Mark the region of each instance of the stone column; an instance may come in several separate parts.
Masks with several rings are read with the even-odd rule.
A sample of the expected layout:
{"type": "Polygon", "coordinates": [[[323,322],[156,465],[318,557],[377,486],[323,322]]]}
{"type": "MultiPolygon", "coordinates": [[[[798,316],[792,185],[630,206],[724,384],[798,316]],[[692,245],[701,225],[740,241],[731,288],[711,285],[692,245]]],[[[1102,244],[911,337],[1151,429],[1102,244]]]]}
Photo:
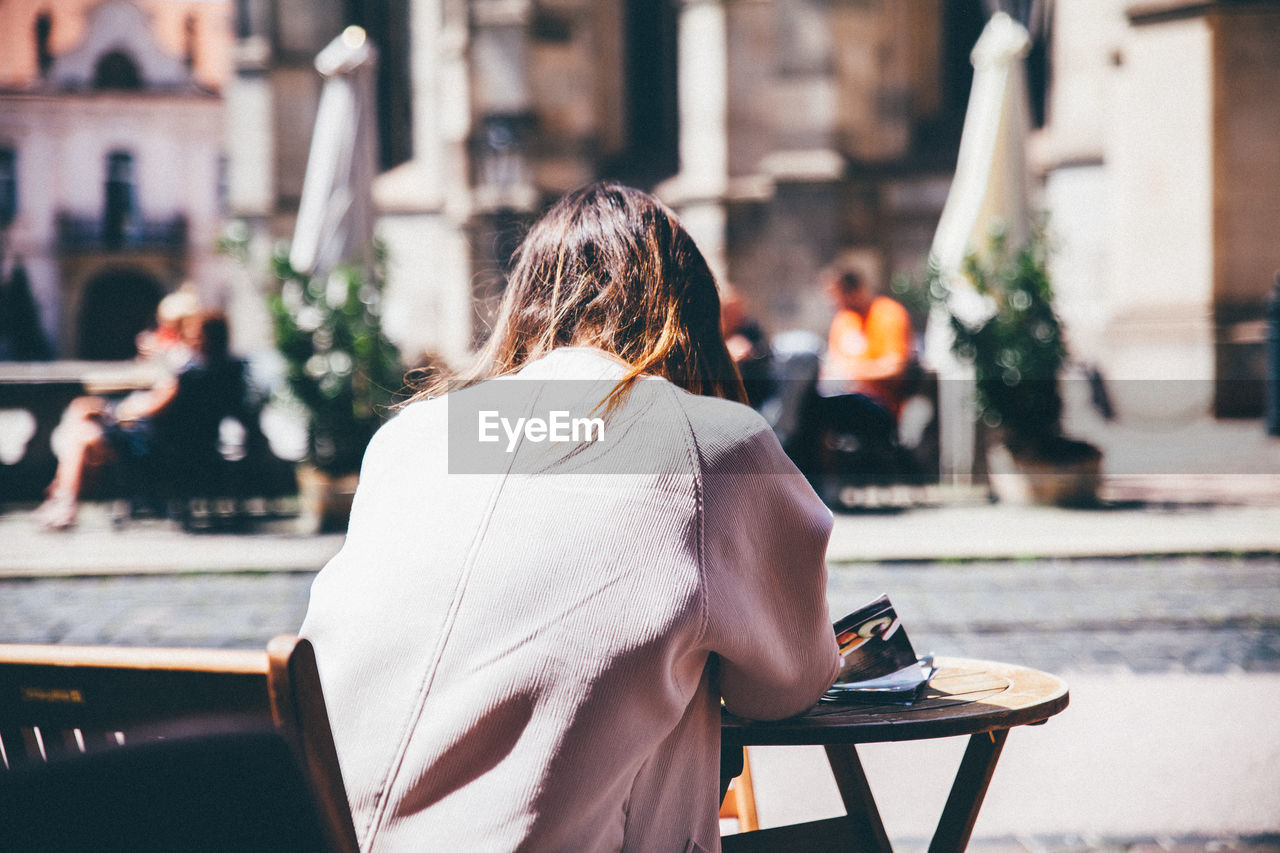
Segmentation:
{"type": "Polygon", "coordinates": [[[247,255],[243,263],[222,264],[227,290],[227,307],[236,351],[246,355],[274,357],[274,338],[263,292],[266,287],[273,238],[272,219],[276,211],[277,181],[274,111],[275,103],[271,74],[270,17],[265,2],[250,2],[240,5],[235,23],[236,39],[233,46],[233,73],[224,86],[226,201],[230,216],[244,225],[236,225],[232,236],[245,239],[247,255]]]}
{"type": "Polygon", "coordinates": [[[1121,418],[1161,419],[1166,423],[1191,420],[1209,413],[1212,403],[1213,356],[1214,172],[1213,33],[1209,22],[1197,6],[1188,5],[1188,14],[1146,18],[1130,17],[1117,84],[1114,118],[1108,141],[1107,167],[1113,181],[1108,231],[1111,256],[1107,324],[1102,362],[1116,392],[1112,399],[1121,418]]]}
{"type": "Polygon", "coordinates": [[[723,0],[682,0],[678,27],[678,87],[680,172],[661,192],[679,211],[681,218],[719,279],[723,281],[727,273],[725,237],[726,217],[724,202],[728,181],[728,73],[727,14],[723,0]]]}
{"type": "Polygon", "coordinates": [[[236,23],[237,37],[233,49],[234,71],[224,90],[225,112],[229,126],[226,136],[228,172],[226,176],[227,202],[232,216],[265,223],[274,209],[275,191],[274,145],[272,131],[273,99],[269,74],[271,56],[264,12],[259,3],[244,4],[236,23]]]}
{"type": "Polygon", "coordinates": [[[466,359],[472,338],[471,267],[466,225],[471,210],[466,147],[471,123],[470,89],[467,59],[469,25],[467,5],[463,0],[426,0],[409,6],[410,74],[413,86],[413,159],[380,176],[374,184],[374,199],[380,215],[377,230],[388,249],[388,275],[384,327],[408,363],[429,350],[456,364],[466,359]]]}

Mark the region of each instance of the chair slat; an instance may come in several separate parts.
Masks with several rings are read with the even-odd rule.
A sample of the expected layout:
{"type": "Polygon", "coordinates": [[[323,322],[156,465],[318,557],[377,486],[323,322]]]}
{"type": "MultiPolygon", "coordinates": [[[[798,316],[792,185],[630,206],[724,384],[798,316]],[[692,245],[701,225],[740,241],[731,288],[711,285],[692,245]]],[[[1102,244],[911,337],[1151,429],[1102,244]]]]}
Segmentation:
{"type": "Polygon", "coordinates": [[[23,751],[28,760],[35,761],[46,759],[42,736],[38,727],[32,726],[25,726],[20,729],[23,746],[23,751]]]}
{"type": "Polygon", "coordinates": [[[83,743],[83,751],[88,752],[100,750],[106,748],[112,748],[122,745],[122,734],[112,730],[105,730],[98,728],[83,728],[79,729],[83,743]]]}
{"type": "Polygon", "coordinates": [[[0,724],[0,746],[4,752],[4,766],[9,768],[18,766],[28,760],[27,742],[20,727],[6,724],[0,724]]]}
{"type": "Polygon", "coordinates": [[[41,727],[42,741],[47,761],[79,753],[81,752],[74,728],[57,729],[45,727],[41,727]]]}

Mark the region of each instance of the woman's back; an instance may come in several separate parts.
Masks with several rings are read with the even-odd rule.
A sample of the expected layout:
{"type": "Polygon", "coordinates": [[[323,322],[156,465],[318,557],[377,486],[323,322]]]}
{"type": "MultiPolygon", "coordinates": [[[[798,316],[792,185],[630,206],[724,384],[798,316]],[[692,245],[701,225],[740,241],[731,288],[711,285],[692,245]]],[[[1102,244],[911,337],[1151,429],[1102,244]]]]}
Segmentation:
{"type": "Polygon", "coordinates": [[[824,554],[831,516],[784,454],[763,419],[742,404],[743,386],[721,336],[719,300],[711,268],[673,212],[644,192],[612,184],[595,184],[566,195],[533,225],[517,251],[491,335],[455,388],[438,379],[376,437],[366,455],[345,547],[316,579],[303,633],[313,640],[356,826],[366,850],[715,851],[718,847],[719,704],[746,718],[773,719],[804,711],[832,683],[839,660],[826,606],[824,554]]]}
{"type": "Polygon", "coordinates": [[[366,459],[346,546],[316,581],[303,633],[316,643],[336,741],[365,849],[536,850],[685,850],[690,841],[715,849],[719,695],[753,717],[799,712],[827,687],[835,668],[834,642],[825,617],[823,554],[830,516],[787,461],[761,419],[743,405],[689,394],[662,380],[642,380],[605,420],[602,440],[558,447],[525,439],[511,452],[507,469],[489,471],[465,454],[477,449],[470,419],[485,391],[500,388],[510,410],[535,411],[571,383],[615,381],[623,368],[593,350],[559,349],[516,376],[409,407],[379,434],[366,459]],[[724,658],[718,685],[707,659],[712,652],[724,658]]]}

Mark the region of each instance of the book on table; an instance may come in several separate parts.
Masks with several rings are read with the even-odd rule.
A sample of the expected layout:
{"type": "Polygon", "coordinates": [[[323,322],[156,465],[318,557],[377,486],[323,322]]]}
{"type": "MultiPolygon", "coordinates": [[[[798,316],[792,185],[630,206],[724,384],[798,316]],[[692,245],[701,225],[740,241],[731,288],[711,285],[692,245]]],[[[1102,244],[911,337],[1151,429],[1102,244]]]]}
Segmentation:
{"type": "Polygon", "coordinates": [[[834,622],[834,628],[843,663],[835,682],[822,698],[824,702],[885,702],[908,703],[917,699],[936,670],[930,655],[918,656],[914,650],[901,621],[887,595],[882,596],[834,622]]]}

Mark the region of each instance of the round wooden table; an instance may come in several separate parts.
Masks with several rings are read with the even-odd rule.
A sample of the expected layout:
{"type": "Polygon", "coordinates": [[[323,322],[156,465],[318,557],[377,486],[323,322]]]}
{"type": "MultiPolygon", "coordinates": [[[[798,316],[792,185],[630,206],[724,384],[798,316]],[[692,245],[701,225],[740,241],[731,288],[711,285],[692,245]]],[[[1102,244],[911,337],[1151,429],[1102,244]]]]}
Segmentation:
{"type": "Polygon", "coordinates": [[[958,658],[936,658],[937,671],[919,699],[909,704],[820,704],[801,716],[775,722],[746,721],[726,712],[722,718],[722,790],[741,769],[742,748],[749,745],[823,745],[848,814],[843,817],[725,837],[725,853],[765,850],[807,850],[887,851],[891,848],[856,751],[856,744],[970,735],[970,740],[929,849],[933,851],[960,851],[966,847],[1009,728],[1042,723],[1068,706],[1068,687],[1061,679],[1041,671],[999,662],[958,658]]]}

